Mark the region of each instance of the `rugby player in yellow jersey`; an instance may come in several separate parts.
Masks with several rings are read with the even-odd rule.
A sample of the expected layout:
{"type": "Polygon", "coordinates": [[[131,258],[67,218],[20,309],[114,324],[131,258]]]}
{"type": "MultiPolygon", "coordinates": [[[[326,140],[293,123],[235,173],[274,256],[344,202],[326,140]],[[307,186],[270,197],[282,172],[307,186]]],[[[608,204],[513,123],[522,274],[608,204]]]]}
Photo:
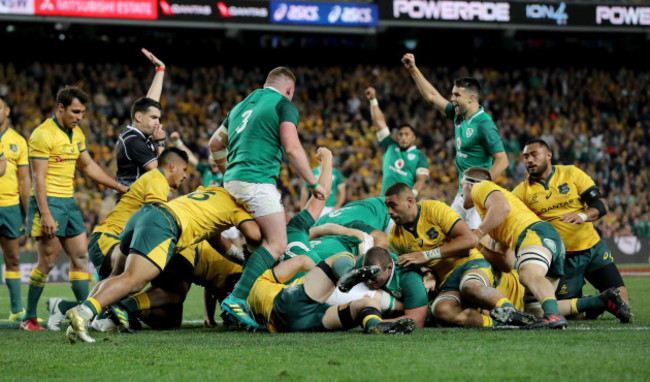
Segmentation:
{"type": "Polygon", "coordinates": [[[2,148],[0,148],[0,177],[4,175],[6,172],[7,163],[6,159],[2,150],[2,148]]]}
{"type": "Polygon", "coordinates": [[[74,198],[74,179],[76,166],[91,179],[107,187],[124,194],[129,188],[119,184],[96,163],[87,151],[84,133],[78,125],[84,116],[89,96],[77,87],[66,87],[57,92],[57,109],[55,115],[44,122],[32,132],[29,141],[29,157],[33,178],[33,187],[29,202],[26,232],[37,240],[38,262],[30,276],[25,318],[20,328],[26,330],[45,330],[37,321],[37,305],[49,272],[59,255],[59,248],[62,247],[71,260],[69,276],[75,296],[78,301],[84,301],[88,294],[87,251],[86,229],[81,212],[74,198]]]}
{"type": "MultiPolygon", "coordinates": [[[[182,321],[183,303],[192,284],[203,286],[205,310],[204,321],[205,326],[215,326],[214,314],[217,300],[222,301],[233,288],[241,275],[242,269],[241,265],[221,255],[213,246],[220,247],[220,243],[211,244],[211,240],[204,240],[199,243],[189,247],[179,253],[175,253],[164,271],[151,282],[151,287],[119,302],[120,307],[127,311],[132,325],[138,318],[154,329],[167,329],[180,327],[182,321]]],[[[116,330],[115,326],[106,326],[98,331],[116,330]]],[[[99,329],[92,325],[93,329],[99,329]]]]}
{"type": "MultiPolygon", "coordinates": [[[[130,186],[129,191],[122,196],[116,206],[100,224],[93,229],[88,247],[89,257],[98,273],[100,281],[108,278],[111,274],[116,275],[121,274],[127,257],[119,251],[118,245],[120,242],[119,235],[124,228],[129,218],[143,205],[150,202],[167,202],[170,188],[177,189],[186,177],[188,156],[185,152],[177,148],[172,147],[163,151],[158,159],[158,167],[145,173],[130,186]]],[[[48,305],[49,316],[47,326],[48,330],[59,330],[59,325],[64,318],[65,312],[79,303],[75,301],[65,301],[59,298],[50,298],[48,305]]]]}
{"type": "Polygon", "coordinates": [[[622,322],[629,322],[631,317],[628,292],[606,244],[595,229],[592,222],[597,220],[608,212],[607,202],[592,179],[580,169],[574,166],[552,165],[552,153],[547,143],[541,139],[534,139],[526,143],[523,152],[523,157],[529,176],[513,190],[512,194],[520,199],[541,219],[550,223],[558,232],[566,247],[565,274],[559,282],[559,286],[555,293],[560,302],[560,311],[567,316],[592,309],[600,313],[605,309],[612,313],[622,322]],[[586,279],[603,294],[590,298],[581,298],[586,279]]]}
{"type": "Polygon", "coordinates": [[[173,254],[231,227],[236,226],[252,245],[260,245],[261,234],[258,226],[249,213],[245,211],[224,188],[210,186],[206,188],[201,187],[189,194],[173,200],[168,203],[149,203],[144,205],[130,218],[120,236],[120,251],[128,256],[123,273],[118,276],[105,280],[94,291],[93,295],[77,307],[71,309],[65,314],[71,323],[66,334],[71,341],[78,339],[87,342],[95,342],[87,333],[86,325],[101,309],[118,301],[131,293],[135,293],[141,290],[163,270],[173,254]]]}
{"type": "MultiPolygon", "coordinates": [[[[215,325],[214,316],[216,299],[223,300],[241,274],[242,266],[231,261],[242,263],[244,258],[236,259],[226,252],[221,256],[217,250],[223,251],[223,244],[211,237],[194,246],[174,255],[161,275],[152,281],[152,288],[121,301],[118,305],[130,315],[140,310],[146,310],[142,315],[145,322],[152,326],[163,328],[179,326],[181,322],[182,303],[192,282],[204,286],[205,308],[206,309],[204,323],[208,326],[215,325]],[[170,322],[165,322],[166,317],[170,322]]],[[[290,240],[285,256],[287,258],[302,254],[306,254],[313,259],[312,267],[321,259],[310,246],[310,228],[321,213],[327,201],[311,197],[302,211],[291,219],[287,225],[287,236],[290,240]]],[[[317,151],[317,157],[323,170],[318,179],[319,184],[328,189],[332,182],[332,155],[330,150],[321,147],[317,151]]],[[[336,228],[322,226],[321,231],[327,231],[333,234],[350,229],[340,226],[336,228]]],[[[226,315],[223,322],[230,322],[226,315]]],[[[302,276],[298,273],[295,278],[302,276]]]]}
{"type": "Polygon", "coordinates": [[[25,312],[22,303],[21,293],[20,252],[19,238],[24,234],[24,218],[28,203],[29,191],[31,184],[29,173],[29,168],[27,144],[24,138],[9,126],[8,119],[10,112],[10,107],[5,97],[0,94],[0,159],[4,160],[6,170],[3,176],[0,170],[0,243],[6,268],[4,274],[9,293],[10,307],[9,322],[22,322],[25,312]]]}
{"type": "MultiPolygon", "coordinates": [[[[565,249],[559,234],[550,224],[542,221],[519,200],[506,190],[492,182],[489,171],[479,167],[472,167],[464,171],[461,183],[464,208],[476,207],[483,221],[474,232],[477,246],[486,234],[494,240],[505,245],[515,253],[517,269],[521,282],[527,289],[541,304],[544,313],[542,318],[525,327],[531,329],[545,328],[556,329],[566,329],[567,320],[560,314],[554,292],[558,282],[563,275],[565,249]]],[[[505,256],[493,258],[493,262],[506,262],[505,256]]],[[[502,265],[497,264],[497,269],[502,265]]]]}
{"type": "MultiPolygon", "coordinates": [[[[490,309],[497,307],[509,307],[510,314],[502,316],[502,320],[495,323],[522,326],[532,322],[532,317],[516,309],[511,301],[500,291],[494,288],[495,276],[491,266],[478,251],[473,250],[476,244],[475,238],[468,226],[453,209],[439,201],[428,200],[416,202],[410,188],[405,183],[395,183],[385,191],[385,202],[389,214],[395,223],[389,234],[389,243],[392,250],[399,255],[397,264],[402,266],[425,265],[432,270],[439,284],[439,294],[433,302],[431,309],[437,319],[449,324],[470,327],[490,327],[496,325],[491,317],[481,314],[475,309],[467,309],[471,304],[490,309]]],[[[423,312],[426,317],[426,307],[423,312]]]]}
{"type": "MultiPolygon", "coordinates": [[[[354,258],[352,254],[343,252],[321,261],[314,267],[312,259],[306,255],[300,255],[285,261],[263,273],[255,282],[248,297],[247,302],[257,320],[263,322],[270,332],[290,332],[347,330],[360,325],[366,333],[377,334],[404,334],[412,332],[416,325],[412,319],[404,318],[393,321],[383,321],[379,301],[372,298],[363,298],[341,305],[330,305],[325,302],[337,285],[344,291],[361,282],[372,282],[380,276],[381,268],[375,265],[354,269],[354,258]],[[303,276],[287,285],[283,284],[299,272],[305,271],[311,269],[303,276]],[[347,282],[345,288],[341,287],[347,282]]],[[[367,252],[382,251],[387,253],[386,249],[375,247],[367,252]]]]}

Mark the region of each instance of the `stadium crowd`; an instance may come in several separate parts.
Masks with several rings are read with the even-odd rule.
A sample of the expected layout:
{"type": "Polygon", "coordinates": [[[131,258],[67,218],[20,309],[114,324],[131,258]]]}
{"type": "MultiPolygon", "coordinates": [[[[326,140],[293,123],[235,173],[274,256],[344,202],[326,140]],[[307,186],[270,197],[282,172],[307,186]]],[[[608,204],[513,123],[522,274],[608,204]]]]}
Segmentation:
{"type": "MultiPolygon", "coordinates": [[[[607,198],[611,212],[595,224],[605,237],[636,235],[650,238],[650,155],[647,147],[650,142],[650,72],[624,69],[609,71],[586,68],[533,68],[505,71],[488,68],[451,70],[441,66],[430,68],[422,61],[422,71],[433,84],[448,84],[439,91],[446,96],[452,87],[448,80],[460,76],[474,76],[482,82],[482,103],[499,128],[510,162],[506,176],[496,181],[510,190],[528,175],[521,159],[521,150],[527,139],[540,136],[550,144],[557,164],[575,164],[592,176],[607,198]]],[[[334,165],[347,179],[347,201],[380,195],[382,163],[379,146],[371,125],[368,104],[363,92],[369,85],[377,88],[377,98],[391,127],[408,122],[417,129],[418,145],[429,161],[432,176],[419,197],[451,203],[457,191],[457,173],[454,163],[454,127],[438,112],[424,101],[399,62],[392,66],[315,67],[305,66],[294,68],[298,78],[294,101],[300,112],[299,137],[314,166],[316,147],[329,147],[334,155],[334,165]]],[[[59,64],[47,62],[36,62],[20,67],[0,62],[0,94],[7,96],[11,106],[10,124],[26,138],[56,108],[55,91],[65,84],[78,85],[93,97],[81,125],[86,135],[89,152],[108,174],[116,173],[114,149],[120,130],[130,122],[130,107],[135,99],[144,95],[152,74],[149,66],[134,67],[117,64],[59,64]]],[[[206,163],[208,139],[224,119],[227,112],[253,89],[263,84],[266,73],[262,68],[224,67],[220,66],[191,68],[169,65],[162,96],[163,126],[167,131],[180,133],[183,142],[206,163]]],[[[77,171],[76,194],[89,232],[115,205],[114,193],[87,179],[77,171]]],[[[299,197],[301,181],[286,164],[281,171],[279,188],[283,194],[286,211],[292,215],[300,210],[299,197]]],[[[202,184],[202,175],[191,169],[191,175],[178,192],[184,194],[202,184]]]]}

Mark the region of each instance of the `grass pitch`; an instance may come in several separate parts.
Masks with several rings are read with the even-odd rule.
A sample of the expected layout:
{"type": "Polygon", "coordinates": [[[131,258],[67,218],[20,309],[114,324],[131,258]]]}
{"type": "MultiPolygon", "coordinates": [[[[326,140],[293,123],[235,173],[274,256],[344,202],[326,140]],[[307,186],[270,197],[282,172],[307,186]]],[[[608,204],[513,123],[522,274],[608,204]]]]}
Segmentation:
{"type": "MultiPolygon", "coordinates": [[[[26,332],[11,328],[0,329],[0,381],[140,380],[189,381],[205,380],[232,381],[398,381],[402,380],[441,381],[497,380],[502,381],[649,381],[650,374],[650,278],[627,277],[625,281],[632,297],[633,323],[624,325],[607,313],[595,321],[572,321],[567,331],[499,331],[472,329],[418,329],[409,336],[368,336],[359,330],[337,333],[282,334],[228,332],[221,328],[202,328],[202,289],[193,286],[186,302],[183,329],[169,331],[143,330],[134,335],[90,333],[98,341],[94,344],[69,344],[63,332],[26,332]]],[[[73,297],[68,285],[47,285],[42,296],[38,314],[47,319],[45,303],[49,297],[73,297]]],[[[5,287],[0,287],[0,318],[8,317],[8,294],[5,287]]],[[[0,325],[7,326],[7,320],[0,320],[0,325]]]]}

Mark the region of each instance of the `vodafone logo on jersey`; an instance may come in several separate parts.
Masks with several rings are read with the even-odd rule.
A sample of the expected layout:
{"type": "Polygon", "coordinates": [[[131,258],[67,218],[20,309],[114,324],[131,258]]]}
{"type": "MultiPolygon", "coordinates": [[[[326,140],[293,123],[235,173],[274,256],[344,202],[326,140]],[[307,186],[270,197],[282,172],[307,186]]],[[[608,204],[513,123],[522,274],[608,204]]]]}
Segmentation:
{"type": "Polygon", "coordinates": [[[394,165],[395,165],[396,168],[401,169],[404,167],[404,163],[405,163],[403,159],[400,159],[396,160],[394,165]]]}

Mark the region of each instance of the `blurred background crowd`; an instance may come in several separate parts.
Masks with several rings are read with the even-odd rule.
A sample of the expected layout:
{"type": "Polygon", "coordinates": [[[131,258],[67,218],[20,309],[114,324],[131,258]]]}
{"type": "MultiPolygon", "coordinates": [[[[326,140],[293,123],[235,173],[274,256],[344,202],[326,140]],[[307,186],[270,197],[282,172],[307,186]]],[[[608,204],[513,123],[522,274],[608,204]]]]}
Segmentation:
{"type": "MultiPolygon", "coordinates": [[[[520,151],[528,139],[542,136],[552,147],[554,164],[575,164],[592,176],[608,199],[610,213],[595,224],[605,237],[630,236],[650,237],[650,71],[624,68],[593,69],[586,67],[530,67],[501,70],[488,67],[457,67],[431,66],[415,57],[423,74],[448,98],[454,77],[475,76],[482,82],[481,102],[499,128],[510,162],[507,174],[496,181],[510,190],[527,176],[520,151]]],[[[323,145],[333,151],[336,166],[346,178],[347,202],[380,194],[382,175],[382,154],[374,132],[364,91],[369,86],[376,87],[378,100],[390,126],[406,123],[413,125],[419,134],[416,144],[427,156],[432,176],[420,196],[452,203],[458,184],[455,156],[453,124],[422,99],[406,70],[397,61],[395,66],[292,66],[298,78],[294,101],[300,112],[299,132],[304,146],[314,165],[316,148],[323,145]]],[[[63,85],[78,85],[90,95],[92,100],[81,126],[86,136],[89,152],[110,175],[116,172],[114,146],[121,129],[130,123],[130,107],[135,99],[145,95],[154,73],[153,67],[111,63],[54,63],[47,60],[24,64],[0,63],[0,94],[8,96],[11,106],[10,124],[28,140],[31,131],[54,113],[56,91],[63,85]]],[[[253,90],[263,85],[268,69],[257,67],[168,65],[162,98],[164,127],[168,134],[179,132],[185,145],[207,164],[207,141],[231,108],[253,90]]],[[[84,213],[89,232],[115,204],[115,196],[77,172],[76,196],[84,213]]],[[[299,195],[302,182],[285,163],[278,183],[288,214],[292,215],[300,209],[299,195]]],[[[202,184],[202,175],[193,169],[178,193],[187,193],[202,184]]]]}

